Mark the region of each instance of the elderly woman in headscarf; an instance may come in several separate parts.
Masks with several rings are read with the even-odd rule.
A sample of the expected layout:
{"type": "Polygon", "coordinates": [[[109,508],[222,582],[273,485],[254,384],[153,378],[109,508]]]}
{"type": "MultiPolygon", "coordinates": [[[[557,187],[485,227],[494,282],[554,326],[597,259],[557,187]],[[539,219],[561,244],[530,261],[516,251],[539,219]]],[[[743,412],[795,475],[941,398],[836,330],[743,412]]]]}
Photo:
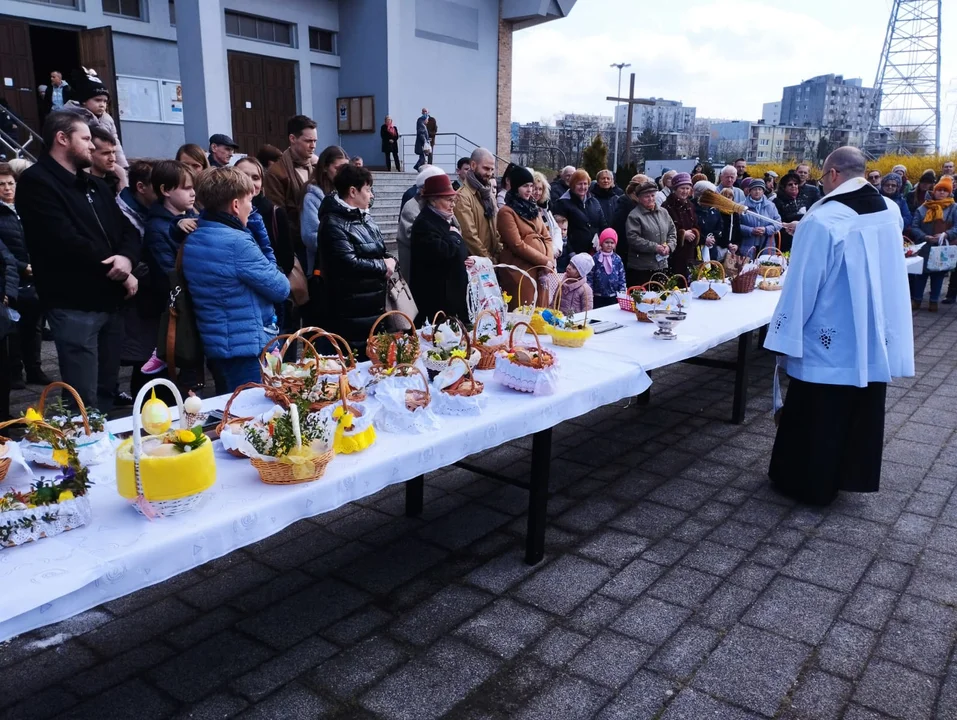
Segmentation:
{"type": "Polygon", "coordinates": [[[534,178],[531,171],[521,166],[515,166],[509,175],[511,189],[506,193],[505,202],[495,218],[502,245],[499,260],[502,264],[513,265],[529,273],[534,282],[529,282],[527,278],[521,284],[521,293],[518,293],[520,278],[524,277],[521,272],[508,269],[499,269],[499,280],[502,290],[512,296],[512,307],[532,303],[538,276],[545,272],[539,265],[554,271],[555,265],[551,236],[543,221],[541,209],[533,198],[534,178]]]}
{"type": "Polygon", "coordinates": [[[697,225],[702,239],[700,244],[702,261],[713,260],[721,261],[728,250],[729,243],[724,231],[724,225],[721,212],[714,208],[703,206],[699,202],[701,196],[706,189],[717,193],[715,185],[705,179],[695,182],[692,189],[692,200],[694,204],[697,220],[697,225]]]}
{"type": "Polygon", "coordinates": [[[627,283],[629,287],[643,284],[649,280],[654,273],[664,271],[668,269],[668,257],[675,249],[677,242],[677,235],[674,223],[667,211],[657,206],[655,195],[658,187],[650,180],[636,187],[634,191],[638,203],[628,216],[626,224],[627,255],[625,261],[627,283]]]}
{"type": "Polygon", "coordinates": [[[590,192],[598,201],[601,206],[606,222],[610,223],[618,199],[624,192],[614,184],[614,176],[610,170],[604,169],[598,172],[595,180],[590,187],[590,192]]]}
{"type": "Polygon", "coordinates": [[[676,247],[669,257],[669,267],[673,273],[688,276],[690,265],[698,261],[698,247],[701,240],[701,234],[698,226],[695,206],[691,200],[692,186],[690,174],[681,171],[672,178],[672,192],[661,207],[668,212],[676,228],[676,247]]]}
{"type": "Polygon", "coordinates": [[[880,183],[880,191],[883,196],[893,201],[899,208],[903,219],[905,228],[910,227],[912,220],[912,215],[904,197],[903,188],[903,179],[894,171],[883,176],[880,183]]]}
{"type": "Polygon", "coordinates": [[[551,199],[550,186],[546,178],[541,172],[535,171],[533,175],[533,187],[532,198],[541,210],[542,217],[552,241],[552,248],[553,256],[557,259],[562,253],[564,243],[562,231],[557,222],[551,209],[551,199]]]}
{"type": "Polygon", "coordinates": [[[781,252],[789,252],[792,245],[793,236],[796,231],[797,224],[804,216],[808,209],[804,197],[800,193],[800,177],[791,171],[784,175],[779,184],[779,190],[773,202],[784,224],[781,229],[781,252]]]}

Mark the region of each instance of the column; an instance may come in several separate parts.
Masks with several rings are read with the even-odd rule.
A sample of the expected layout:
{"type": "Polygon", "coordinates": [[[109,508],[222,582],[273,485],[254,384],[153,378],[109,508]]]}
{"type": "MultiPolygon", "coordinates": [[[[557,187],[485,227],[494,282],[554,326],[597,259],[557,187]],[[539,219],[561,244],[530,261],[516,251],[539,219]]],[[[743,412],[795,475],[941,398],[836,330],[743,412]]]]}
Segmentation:
{"type": "Polygon", "coordinates": [[[205,148],[211,135],[217,133],[232,134],[228,68],[225,41],[225,24],[223,10],[219,0],[176,0],[177,45],[183,94],[185,141],[195,143],[205,148]]]}
{"type": "MultiPolygon", "coordinates": [[[[500,158],[511,159],[511,114],[512,92],[512,54],[513,28],[512,23],[500,18],[498,37],[498,78],[496,128],[496,148],[495,152],[500,158]]],[[[501,161],[498,161],[497,173],[503,173],[505,168],[501,161]]]]}

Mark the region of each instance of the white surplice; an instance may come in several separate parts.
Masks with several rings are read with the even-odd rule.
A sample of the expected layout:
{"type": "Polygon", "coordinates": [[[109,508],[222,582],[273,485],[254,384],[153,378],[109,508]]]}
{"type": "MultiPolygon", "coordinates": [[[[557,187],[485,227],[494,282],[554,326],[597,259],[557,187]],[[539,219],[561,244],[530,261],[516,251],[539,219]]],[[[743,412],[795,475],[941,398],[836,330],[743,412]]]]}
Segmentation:
{"type": "Polygon", "coordinates": [[[871,382],[888,382],[894,377],[914,376],[913,330],[907,276],[902,245],[900,212],[894,203],[884,198],[888,210],[861,215],[833,197],[860,189],[867,182],[861,177],[844,183],[814,205],[798,225],[780,301],[770,323],[765,348],[785,355],[788,376],[811,383],[865,387],[871,382]]]}

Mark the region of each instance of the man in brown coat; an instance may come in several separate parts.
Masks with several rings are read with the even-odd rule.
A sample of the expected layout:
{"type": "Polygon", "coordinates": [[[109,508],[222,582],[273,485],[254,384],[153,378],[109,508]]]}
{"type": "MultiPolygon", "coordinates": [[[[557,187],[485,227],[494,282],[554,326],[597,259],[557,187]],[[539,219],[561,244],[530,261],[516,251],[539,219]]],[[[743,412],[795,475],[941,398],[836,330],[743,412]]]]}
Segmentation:
{"type": "Polygon", "coordinates": [[[280,159],[271,165],[264,178],[263,189],[267,197],[276,205],[285,209],[289,220],[291,238],[300,237],[300,224],[301,200],[304,186],[309,182],[314,168],[317,137],[317,124],[310,117],[298,115],[291,118],[287,124],[289,148],[284,151],[280,159]]]}
{"type": "Polygon", "coordinates": [[[472,154],[470,160],[470,168],[465,177],[465,182],[459,190],[454,212],[456,218],[459,222],[462,236],[467,246],[470,255],[486,257],[495,260],[502,248],[496,223],[496,196],[489,184],[495,170],[494,156],[486,148],[477,148],[472,154]]]}

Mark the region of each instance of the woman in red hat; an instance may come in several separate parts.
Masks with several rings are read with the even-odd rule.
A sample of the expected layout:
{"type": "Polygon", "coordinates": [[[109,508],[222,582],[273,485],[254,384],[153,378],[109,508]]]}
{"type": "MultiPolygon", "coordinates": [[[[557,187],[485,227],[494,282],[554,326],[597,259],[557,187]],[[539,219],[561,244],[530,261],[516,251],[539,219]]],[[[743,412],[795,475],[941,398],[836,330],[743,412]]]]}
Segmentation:
{"type": "Polygon", "coordinates": [[[448,176],[444,173],[426,179],[420,193],[425,205],[413,224],[410,233],[411,254],[410,287],[419,312],[415,324],[420,324],[440,310],[463,321],[468,321],[466,260],[468,252],[453,212],[457,196],[448,176]]]}

